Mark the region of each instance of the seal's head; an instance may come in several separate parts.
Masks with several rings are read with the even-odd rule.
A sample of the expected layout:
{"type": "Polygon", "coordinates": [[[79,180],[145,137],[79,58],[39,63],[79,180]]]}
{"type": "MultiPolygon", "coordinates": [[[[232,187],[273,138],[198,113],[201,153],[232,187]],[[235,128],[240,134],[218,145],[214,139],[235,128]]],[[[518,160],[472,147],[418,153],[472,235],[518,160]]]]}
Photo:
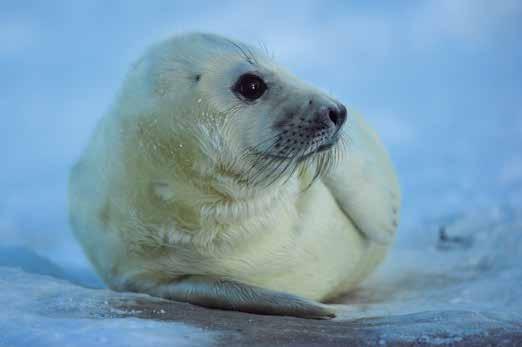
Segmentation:
{"type": "Polygon", "coordinates": [[[155,59],[149,72],[153,94],[161,101],[154,105],[162,104],[161,111],[155,110],[155,114],[166,113],[163,118],[172,120],[172,128],[177,130],[177,138],[185,137],[185,141],[194,143],[203,148],[202,160],[208,160],[204,166],[208,167],[210,162],[235,173],[250,183],[273,182],[282,177],[290,177],[294,172],[313,167],[313,177],[319,176],[334,162],[338,150],[336,144],[341,136],[341,129],[347,118],[347,111],[345,106],[319,90],[306,84],[276,64],[267,55],[252,47],[219,36],[207,34],[190,34],[177,37],[160,45],[150,53],[155,59]],[[199,140],[192,142],[187,135],[199,140]]]}

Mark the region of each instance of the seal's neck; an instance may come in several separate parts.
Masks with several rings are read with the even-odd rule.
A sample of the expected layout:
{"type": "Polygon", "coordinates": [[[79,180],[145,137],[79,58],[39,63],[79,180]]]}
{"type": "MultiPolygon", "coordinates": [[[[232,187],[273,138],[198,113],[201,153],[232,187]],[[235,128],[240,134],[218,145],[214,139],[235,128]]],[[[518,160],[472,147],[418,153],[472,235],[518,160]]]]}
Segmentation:
{"type": "Polygon", "coordinates": [[[229,225],[247,224],[251,221],[266,223],[269,219],[273,217],[275,211],[283,211],[293,207],[299,191],[299,183],[296,178],[292,178],[284,182],[278,182],[269,186],[256,186],[250,185],[242,180],[239,176],[229,173],[222,173],[213,177],[213,179],[204,189],[213,202],[209,204],[204,204],[202,211],[202,217],[206,220],[213,220],[216,224],[229,225]]]}
{"type": "Polygon", "coordinates": [[[142,176],[152,177],[152,190],[156,195],[155,211],[149,212],[158,216],[155,221],[162,223],[166,221],[173,222],[176,232],[181,230],[188,239],[192,240],[194,235],[210,235],[204,239],[206,244],[221,234],[229,233],[226,237],[234,237],[234,233],[239,229],[250,231],[259,226],[272,226],[275,221],[290,210],[295,210],[295,204],[300,188],[299,178],[294,177],[266,186],[258,186],[247,183],[239,173],[245,171],[250,164],[238,159],[240,157],[232,144],[225,142],[220,134],[225,132],[225,127],[220,131],[204,131],[206,128],[187,131],[187,135],[179,132],[174,135],[155,122],[141,122],[137,133],[139,139],[138,143],[145,143],[144,147],[141,151],[141,161],[134,165],[141,168],[142,176]],[[144,168],[148,168],[147,174],[143,173],[144,168]]]}
{"type": "Polygon", "coordinates": [[[241,229],[247,232],[253,232],[261,228],[269,228],[283,216],[295,214],[295,205],[301,186],[296,176],[284,182],[279,182],[266,187],[249,185],[237,175],[230,171],[219,171],[210,176],[200,176],[194,175],[180,180],[179,177],[171,182],[165,181],[154,182],[154,192],[172,207],[172,211],[178,227],[190,234],[205,233],[213,233],[215,237],[219,237],[219,233],[226,234],[228,238],[233,236],[233,230],[241,229]]]}

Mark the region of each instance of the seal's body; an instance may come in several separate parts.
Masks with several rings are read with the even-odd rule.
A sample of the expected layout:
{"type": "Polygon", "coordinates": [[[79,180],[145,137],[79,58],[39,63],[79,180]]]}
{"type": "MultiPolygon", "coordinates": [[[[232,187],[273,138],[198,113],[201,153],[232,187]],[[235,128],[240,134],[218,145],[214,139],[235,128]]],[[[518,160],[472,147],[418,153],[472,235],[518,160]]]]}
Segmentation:
{"type": "Polygon", "coordinates": [[[362,119],[322,92],[305,84],[247,45],[209,34],[189,34],[176,37],[151,48],[132,68],[111,112],[101,120],[85,152],[72,171],[70,181],[70,214],[74,231],[100,276],[112,289],[139,292],[205,306],[261,313],[321,318],[333,315],[329,308],[314,301],[324,301],[348,290],[365,278],[384,257],[394,238],[400,204],[399,186],[390,161],[378,138],[362,119]]]}

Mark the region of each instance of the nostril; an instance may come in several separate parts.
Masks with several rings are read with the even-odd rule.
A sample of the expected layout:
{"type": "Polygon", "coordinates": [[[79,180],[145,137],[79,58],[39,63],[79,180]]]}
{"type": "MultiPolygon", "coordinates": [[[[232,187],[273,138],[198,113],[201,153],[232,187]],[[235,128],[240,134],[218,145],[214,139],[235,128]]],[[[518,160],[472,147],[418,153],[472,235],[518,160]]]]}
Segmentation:
{"type": "Polygon", "coordinates": [[[340,120],[340,119],[338,111],[331,108],[329,108],[329,110],[328,115],[331,121],[337,126],[340,120]]]}

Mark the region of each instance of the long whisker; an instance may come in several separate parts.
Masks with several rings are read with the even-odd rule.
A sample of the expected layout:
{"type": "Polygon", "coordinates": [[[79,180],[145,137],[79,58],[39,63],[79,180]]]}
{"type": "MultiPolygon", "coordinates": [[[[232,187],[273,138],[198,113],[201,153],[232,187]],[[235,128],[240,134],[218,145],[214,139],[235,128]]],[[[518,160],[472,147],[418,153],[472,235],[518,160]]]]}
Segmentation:
{"type": "Polygon", "coordinates": [[[244,48],[239,44],[230,39],[226,39],[227,43],[228,42],[240,51],[240,52],[247,62],[253,65],[256,65],[257,63],[255,56],[251,50],[247,47],[244,48]]]}
{"type": "Polygon", "coordinates": [[[255,146],[252,151],[253,157],[252,159],[255,160],[252,165],[248,171],[246,176],[250,182],[255,183],[258,178],[263,174],[264,174],[266,169],[272,164],[273,160],[269,155],[274,147],[278,142],[279,136],[276,136],[271,139],[272,140],[266,149],[261,151],[255,146]],[[255,169],[254,175],[252,174],[255,169]],[[267,157],[270,160],[266,160],[267,157]]]}
{"type": "Polygon", "coordinates": [[[288,147],[281,149],[279,146],[281,138],[281,134],[276,134],[261,141],[255,145],[247,148],[236,158],[241,162],[248,161],[249,165],[246,171],[242,176],[248,184],[261,185],[264,187],[269,187],[284,177],[284,184],[296,174],[301,178],[308,170],[308,168],[312,168],[310,180],[305,189],[306,190],[318,179],[327,175],[342,158],[346,149],[346,143],[350,141],[344,136],[339,136],[337,140],[337,144],[327,151],[320,152],[318,147],[312,152],[307,154],[308,146],[300,148],[288,147]],[[285,153],[284,158],[280,155],[285,153]],[[277,152],[273,150],[277,148],[277,152]],[[287,152],[289,148],[291,151],[287,152]]]}

